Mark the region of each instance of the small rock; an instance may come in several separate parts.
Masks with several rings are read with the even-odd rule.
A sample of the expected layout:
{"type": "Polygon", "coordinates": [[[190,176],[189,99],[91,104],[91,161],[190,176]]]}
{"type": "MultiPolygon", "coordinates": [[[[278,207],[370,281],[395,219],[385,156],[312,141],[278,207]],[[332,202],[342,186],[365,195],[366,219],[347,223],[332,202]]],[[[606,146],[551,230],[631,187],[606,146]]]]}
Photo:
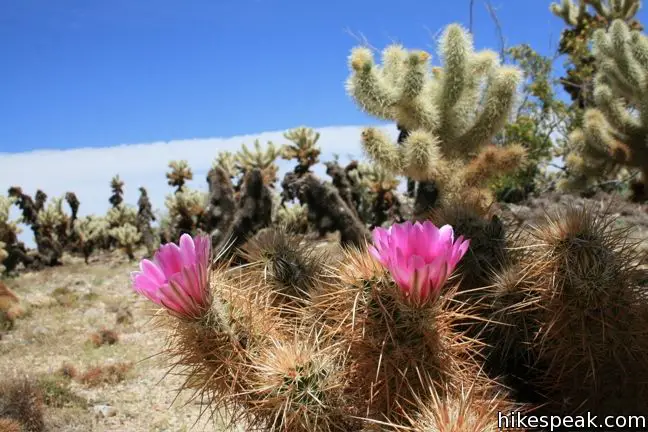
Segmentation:
{"type": "Polygon", "coordinates": [[[129,324],[133,322],[133,316],[130,310],[126,308],[121,308],[117,310],[116,315],[116,320],[117,324],[129,324]]]}
{"type": "Polygon", "coordinates": [[[94,407],[93,405],[93,410],[96,417],[104,418],[111,417],[115,416],[117,411],[114,407],[107,405],[95,405],[94,407]]]}

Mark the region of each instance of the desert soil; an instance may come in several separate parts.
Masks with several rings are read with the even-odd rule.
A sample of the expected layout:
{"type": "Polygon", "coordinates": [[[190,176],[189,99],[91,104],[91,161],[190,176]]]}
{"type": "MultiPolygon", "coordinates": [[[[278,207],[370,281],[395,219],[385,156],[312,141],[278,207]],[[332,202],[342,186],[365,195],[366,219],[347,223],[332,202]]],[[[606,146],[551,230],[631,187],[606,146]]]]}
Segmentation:
{"type": "MultiPolygon", "coordinates": [[[[18,294],[28,313],[9,331],[4,333],[0,342],[0,377],[27,375],[34,377],[60,377],[59,370],[65,364],[73,365],[80,373],[97,366],[103,367],[117,363],[132,363],[133,367],[120,382],[92,386],[76,380],[65,379],[71,394],[63,401],[46,407],[45,413],[48,430],[65,432],[78,431],[167,431],[171,432],[213,430],[222,429],[205,415],[200,419],[200,405],[189,401],[190,394],[184,392],[175,400],[182,379],[173,375],[165,376],[168,369],[163,356],[155,356],[163,350],[165,334],[151,325],[152,304],[131,291],[128,275],[137,265],[116,254],[93,257],[89,266],[76,257],[65,257],[63,266],[36,272],[27,272],[3,281],[18,294]],[[114,330],[120,338],[115,344],[96,347],[90,342],[90,335],[104,328],[114,330]]],[[[509,223],[534,223],[547,211],[563,205],[591,205],[609,209],[617,225],[634,228],[632,236],[640,240],[642,247],[648,249],[648,206],[627,203],[604,195],[590,199],[556,194],[534,199],[521,205],[502,205],[502,214],[509,223]]]]}
{"type": "Polygon", "coordinates": [[[137,263],[129,263],[119,256],[104,256],[95,259],[88,265],[78,258],[66,257],[63,266],[36,272],[29,272],[4,282],[17,293],[27,310],[27,316],[18,320],[12,330],[3,334],[0,344],[0,377],[27,375],[33,377],[56,376],[63,364],[73,365],[81,374],[93,367],[132,362],[133,367],[121,382],[91,386],[69,379],[70,391],[80,398],[71,397],[59,407],[46,407],[45,415],[48,430],[64,432],[81,431],[113,432],[219,430],[205,416],[199,421],[200,406],[192,402],[187,404],[189,393],[183,393],[174,401],[182,381],[179,377],[165,375],[168,369],[161,356],[156,356],[164,347],[164,333],[151,325],[151,303],[131,291],[128,274],[137,267],[137,263]],[[116,331],[119,338],[117,343],[95,347],[90,341],[90,335],[104,328],[116,331]]]}

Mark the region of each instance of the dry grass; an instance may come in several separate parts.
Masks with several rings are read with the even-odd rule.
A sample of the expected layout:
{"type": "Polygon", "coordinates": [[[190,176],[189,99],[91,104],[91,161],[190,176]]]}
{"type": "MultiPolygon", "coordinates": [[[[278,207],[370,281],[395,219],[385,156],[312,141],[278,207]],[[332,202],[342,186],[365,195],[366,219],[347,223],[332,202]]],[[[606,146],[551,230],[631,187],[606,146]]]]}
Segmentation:
{"type": "Polygon", "coordinates": [[[165,334],[151,327],[152,304],[130,291],[129,273],[137,267],[120,256],[112,256],[86,266],[81,259],[66,257],[63,266],[25,274],[4,281],[19,297],[27,313],[15,322],[15,327],[0,338],[0,376],[27,375],[34,377],[43,394],[45,409],[45,423],[49,430],[62,432],[115,431],[211,431],[221,429],[206,418],[199,420],[200,407],[193,403],[184,406],[190,394],[182,394],[173,402],[183,379],[172,376],[165,377],[167,367],[163,357],[154,356],[162,350],[165,334]],[[100,406],[111,406],[112,413],[107,416],[98,414],[100,406]],[[115,334],[103,332],[96,329],[109,329],[115,334]],[[120,342],[113,339],[118,333],[120,342]],[[87,342],[92,334],[92,343],[87,342]]]}

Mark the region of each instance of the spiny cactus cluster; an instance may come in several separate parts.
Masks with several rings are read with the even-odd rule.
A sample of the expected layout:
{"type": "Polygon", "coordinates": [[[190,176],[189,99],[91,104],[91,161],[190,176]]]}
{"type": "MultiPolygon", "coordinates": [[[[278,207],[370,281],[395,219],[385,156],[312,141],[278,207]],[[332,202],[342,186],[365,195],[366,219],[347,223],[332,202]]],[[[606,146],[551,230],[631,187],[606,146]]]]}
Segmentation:
{"type": "Polygon", "coordinates": [[[594,96],[596,107],[585,111],[583,127],[575,131],[570,138],[575,151],[567,156],[566,164],[573,174],[567,187],[582,186],[589,181],[607,177],[618,173],[620,169],[639,170],[640,178],[633,186],[635,199],[645,199],[648,193],[646,186],[648,179],[648,127],[644,103],[648,98],[644,83],[648,77],[648,38],[637,31],[632,31],[623,20],[615,20],[608,31],[599,30],[595,33],[594,44],[594,54],[597,60],[598,72],[594,81],[594,96]]]}
{"type": "MultiPolygon", "coordinates": [[[[466,266],[446,285],[446,279],[464,253],[469,254],[471,240],[453,239],[451,227],[436,228],[430,223],[406,223],[374,231],[373,246],[338,250],[333,254],[281,229],[261,232],[243,246],[247,264],[231,267],[220,249],[209,271],[208,237],[184,238],[180,241],[181,255],[191,252],[196,261],[182,264],[165,274],[188,272],[174,287],[175,303],[164,300],[172,294],[164,281],[152,279],[154,270],[143,270],[134,278],[134,288],[169,311],[159,319],[170,329],[169,351],[175,369],[186,375],[186,387],[193,388],[211,412],[225,414],[232,427],[263,431],[292,431],[443,430],[454,423],[453,431],[495,430],[493,413],[504,410],[559,415],[623,415],[648,409],[646,310],[648,304],[640,288],[647,275],[636,267],[642,256],[628,240],[627,233],[614,228],[610,217],[590,208],[567,208],[547,215],[546,220],[506,239],[514,246],[506,251],[505,267],[496,273],[492,283],[457,301],[466,266]]],[[[162,248],[157,266],[175,265],[162,259],[172,250],[162,248]]]]}

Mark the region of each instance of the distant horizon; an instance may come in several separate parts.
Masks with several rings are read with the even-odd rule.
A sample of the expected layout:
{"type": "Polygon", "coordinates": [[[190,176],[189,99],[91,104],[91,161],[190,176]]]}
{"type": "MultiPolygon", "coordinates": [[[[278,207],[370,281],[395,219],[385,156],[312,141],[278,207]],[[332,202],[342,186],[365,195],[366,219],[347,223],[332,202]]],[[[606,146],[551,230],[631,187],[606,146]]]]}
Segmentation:
{"type": "MultiPolygon", "coordinates": [[[[284,131],[272,131],[257,134],[231,137],[182,140],[124,145],[109,147],[53,150],[52,149],[0,154],[0,191],[6,191],[12,186],[18,186],[31,196],[39,189],[47,194],[49,203],[52,197],[60,197],[69,191],[74,192],[80,201],[79,218],[90,214],[104,215],[110,207],[109,198],[111,194],[110,183],[113,176],[119,175],[124,184],[124,202],[135,207],[139,196],[139,186],[145,186],[155,212],[165,212],[164,200],[166,196],[173,193],[174,188],[168,186],[165,174],[169,171],[168,164],[173,160],[187,160],[193,174],[193,179],[187,182],[187,186],[197,190],[208,191],[206,176],[219,151],[238,151],[243,143],[249,145],[258,139],[263,146],[270,140],[276,145],[289,143],[283,136],[284,131]],[[72,163],[75,168],[58,171],[67,163],[72,163]],[[58,175],[51,176],[50,167],[56,170],[58,175]]],[[[331,161],[336,153],[342,164],[354,159],[365,160],[360,144],[360,134],[363,126],[332,126],[316,129],[321,135],[318,143],[322,151],[319,162],[331,161]]],[[[296,165],[295,161],[278,158],[279,179],[296,165]]],[[[35,247],[32,231],[23,225],[23,231],[18,238],[30,247],[35,247]]],[[[395,140],[398,133],[394,125],[382,125],[383,129],[395,140]]],[[[324,178],[326,167],[321,162],[312,169],[316,174],[324,178]]],[[[11,210],[12,219],[20,218],[20,210],[14,205],[11,210]]]]}

